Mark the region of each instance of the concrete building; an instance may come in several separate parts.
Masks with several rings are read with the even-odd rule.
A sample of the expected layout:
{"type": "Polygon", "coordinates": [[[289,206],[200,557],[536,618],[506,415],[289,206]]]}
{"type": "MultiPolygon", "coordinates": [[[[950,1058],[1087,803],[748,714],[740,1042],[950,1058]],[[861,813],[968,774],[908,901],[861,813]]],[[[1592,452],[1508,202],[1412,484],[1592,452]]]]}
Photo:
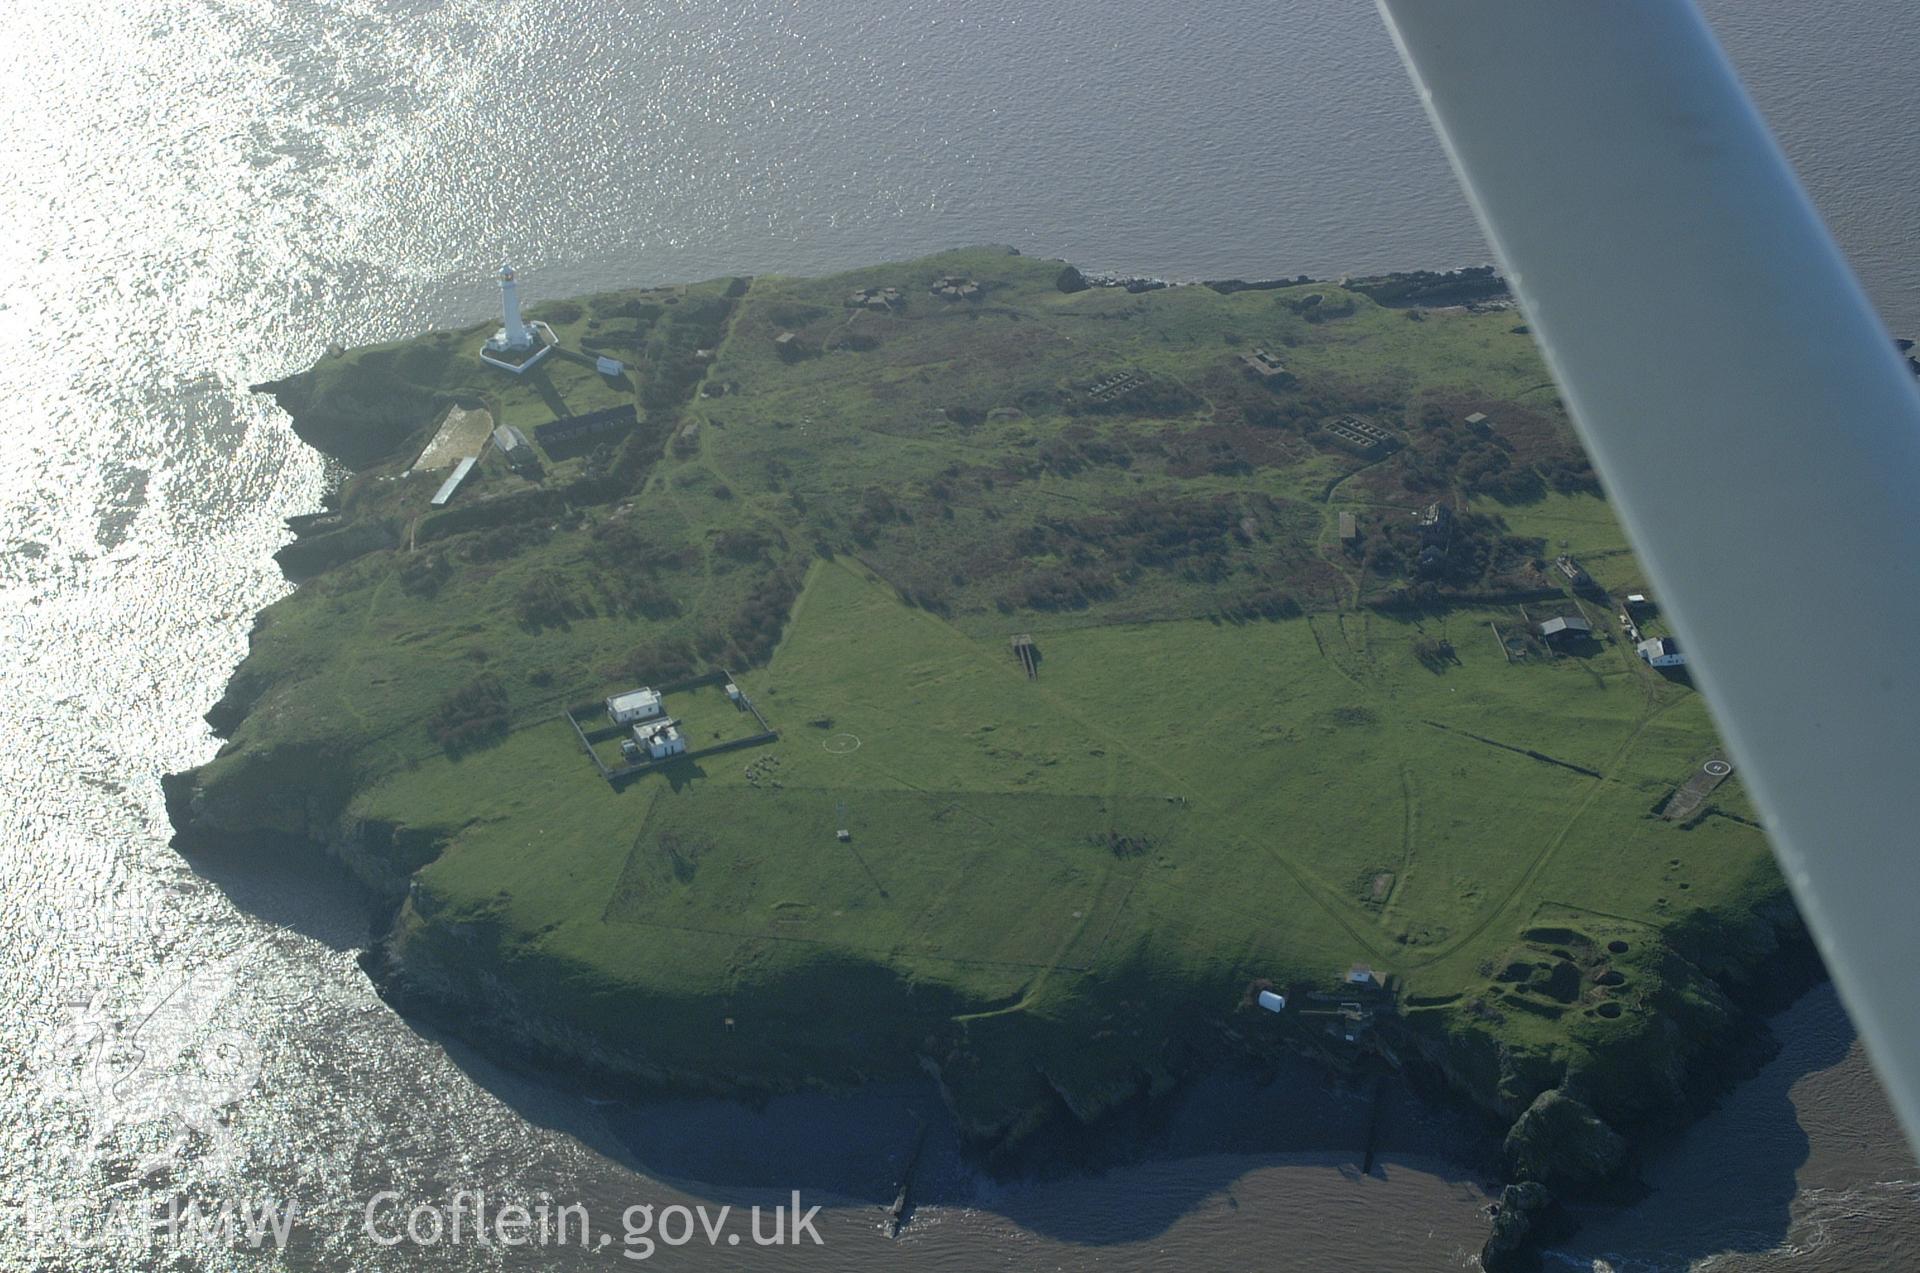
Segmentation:
{"type": "Polygon", "coordinates": [[[1685,666],[1688,659],[1672,637],[1660,637],[1641,641],[1635,650],[1643,661],[1656,668],[1663,668],[1685,666]]]}
{"type": "Polygon", "coordinates": [[[643,687],[609,697],[606,701],[606,708],[615,725],[627,725],[661,716],[662,711],[662,698],[658,692],[648,687],[643,687]]]}
{"type": "Polygon", "coordinates": [[[611,377],[617,377],[624,374],[624,364],[619,360],[605,356],[598,356],[596,360],[596,368],[601,374],[611,377]]]}
{"type": "Polygon", "coordinates": [[[946,276],[930,288],[930,294],[944,300],[977,300],[984,294],[982,287],[974,280],[963,276],[946,276]]]}
{"type": "Polygon", "coordinates": [[[1240,356],[1240,361],[1248,374],[1264,382],[1284,383],[1292,381],[1294,377],[1281,361],[1264,348],[1259,348],[1240,356]]]}
{"type": "Polygon", "coordinates": [[[1345,979],[1347,985],[1360,987],[1379,988],[1383,982],[1369,965],[1355,964],[1348,970],[1345,979]]]}
{"type": "Polygon", "coordinates": [[[683,754],[688,750],[685,738],[678,728],[678,722],[665,718],[634,725],[633,730],[634,740],[646,751],[650,759],[657,761],[673,755],[683,754]]]}
{"type": "Polygon", "coordinates": [[[1261,990],[1258,996],[1258,1002],[1259,1006],[1269,1011],[1277,1013],[1281,1012],[1285,1007],[1286,1000],[1282,995],[1270,990],[1261,990]]]}

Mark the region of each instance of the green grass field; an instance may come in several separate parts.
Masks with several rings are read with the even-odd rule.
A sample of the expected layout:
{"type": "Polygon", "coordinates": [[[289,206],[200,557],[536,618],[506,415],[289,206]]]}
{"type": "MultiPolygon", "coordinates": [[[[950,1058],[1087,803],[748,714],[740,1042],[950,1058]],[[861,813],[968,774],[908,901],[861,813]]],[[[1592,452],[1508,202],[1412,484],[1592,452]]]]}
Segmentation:
{"type": "MultiPolygon", "coordinates": [[[[1011,1136],[1063,1099],[1085,1115],[1169,1083],[1202,1057],[1290,1045],[1351,1054],[1323,1001],[1357,961],[1393,979],[1397,1037],[1446,1049],[1470,1094],[1496,1108],[1581,1073],[1631,1107],[1635,1067],[1665,1071],[1699,1040],[1670,1032],[1720,1011],[1711,981],[1748,946],[1709,942],[1782,894],[1736,775],[1684,826],[1653,812],[1716,745],[1699,697],[1637,661],[1605,605],[1560,592],[1552,555],[1573,552],[1610,591],[1643,581],[1511,309],[1420,320],[1325,283],[1238,293],[1057,289],[1059,264],[979,249],[839,276],[595,297],[547,308],[564,341],[624,355],[636,372],[622,385],[564,358],[521,385],[463,362],[474,331],[339,356],[282,393],[306,430],[352,422],[348,513],[397,526],[398,546],[337,565],[270,610],[236,682],[233,743],[198,776],[202,819],[238,828],[287,803],[293,756],[326,758],[304,834],[379,824],[431,845],[389,942],[398,969],[451,997],[511,994],[633,1073],[682,1085],[784,1088],[937,1070],[971,1129],[1011,1136]],[[418,535],[424,495],[384,478],[413,458],[447,398],[476,398],[525,428],[624,398],[644,407],[634,437],[528,480],[488,475],[461,520],[418,535]],[[725,664],[780,732],[776,742],[678,761],[613,787],[586,761],[562,707],[725,664]],[[1600,639],[1564,655],[1501,639],[1581,603],[1600,639]],[[1401,439],[1391,455],[1356,455],[1322,427],[1341,414],[1364,415],[1401,439]],[[1438,500],[1459,513],[1438,563],[1422,562],[1417,515],[1438,500]],[[1279,390],[1251,382],[1235,359],[1254,346],[1276,350],[1299,379],[1279,390]],[[1256,979],[1284,987],[1304,1009],[1275,1018],[1243,1007],[1256,979]],[[859,286],[899,286],[899,313],[846,309],[840,300],[859,286]],[[377,418],[357,402],[398,376],[419,401],[377,418]],[[949,272],[982,280],[982,301],[941,303],[926,286],[949,272]],[[485,715],[455,748],[424,726],[457,710],[485,715]],[[1138,374],[1132,397],[1100,402],[1087,387],[1122,370],[1138,374]],[[1039,675],[1029,680],[1007,643],[1018,632],[1036,639],[1039,675]],[[1341,511],[1360,517],[1360,542],[1338,542],[1341,511]],[[1469,408],[1495,418],[1492,436],[1458,423],[1469,408]]],[[[758,728],[711,686],[669,697],[696,750],[758,728]]]]}

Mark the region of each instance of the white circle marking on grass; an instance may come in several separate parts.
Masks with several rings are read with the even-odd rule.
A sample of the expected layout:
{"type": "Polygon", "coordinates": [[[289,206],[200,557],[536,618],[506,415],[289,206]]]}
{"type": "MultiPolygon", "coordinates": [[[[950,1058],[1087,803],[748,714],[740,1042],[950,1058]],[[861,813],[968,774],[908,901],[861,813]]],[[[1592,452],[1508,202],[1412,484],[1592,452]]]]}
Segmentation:
{"type": "Polygon", "coordinates": [[[1706,762],[1702,767],[1707,774],[1717,777],[1724,777],[1732,772],[1732,767],[1730,763],[1723,760],[1714,760],[1706,762]]]}
{"type": "Polygon", "coordinates": [[[841,732],[832,735],[822,741],[823,749],[832,754],[848,754],[859,749],[862,741],[858,736],[847,732],[841,732]]]}

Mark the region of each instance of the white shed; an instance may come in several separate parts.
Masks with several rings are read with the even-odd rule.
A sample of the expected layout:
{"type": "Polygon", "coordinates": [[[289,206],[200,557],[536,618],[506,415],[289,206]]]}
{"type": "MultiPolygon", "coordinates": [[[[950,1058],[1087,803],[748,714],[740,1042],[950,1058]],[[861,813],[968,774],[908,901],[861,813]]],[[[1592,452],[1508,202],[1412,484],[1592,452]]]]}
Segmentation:
{"type": "Polygon", "coordinates": [[[734,682],[727,682],[724,687],[726,695],[730,701],[736,704],[741,703],[743,696],[741,690],[734,682]]]}
{"type": "Polygon", "coordinates": [[[1686,656],[1680,649],[1676,641],[1670,637],[1660,637],[1642,641],[1636,648],[1639,656],[1652,667],[1659,668],[1684,666],[1687,662],[1686,656]]]}
{"type": "Polygon", "coordinates": [[[1259,1006],[1271,1012],[1278,1013],[1285,1008],[1285,997],[1270,990],[1263,990],[1259,992],[1258,999],[1259,1006]]]}
{"type": "Polygon", "coordinates": [[[624,364],[619,360],[604,356],[598,356],[596,362],[596,368],[602,374],[613,377],[621,376],[624,372],[624,364]]]}
{"type": "Polygon", "coordinates": [[[661,695],[653,689],[644,687],[609,697],[606,701],[607,710],[615,725],[626,725],[660,716],[662,710],[661,695]]]}

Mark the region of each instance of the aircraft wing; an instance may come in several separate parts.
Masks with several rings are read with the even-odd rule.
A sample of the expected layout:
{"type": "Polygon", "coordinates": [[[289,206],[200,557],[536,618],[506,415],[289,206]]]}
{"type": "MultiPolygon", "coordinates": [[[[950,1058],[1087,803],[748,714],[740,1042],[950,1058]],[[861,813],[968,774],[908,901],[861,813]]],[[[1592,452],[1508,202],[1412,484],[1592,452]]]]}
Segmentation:
{"type": "Polygon", "coordinates": [[[1759,808],[1785,875],[1911,1140],[1920,1128],[1920,1001],[1913,990],[1920,921],[1920,390],[1697,11],[1687,0],[1376,0],[1689,660],[1689,666],[1759,808]]]}

